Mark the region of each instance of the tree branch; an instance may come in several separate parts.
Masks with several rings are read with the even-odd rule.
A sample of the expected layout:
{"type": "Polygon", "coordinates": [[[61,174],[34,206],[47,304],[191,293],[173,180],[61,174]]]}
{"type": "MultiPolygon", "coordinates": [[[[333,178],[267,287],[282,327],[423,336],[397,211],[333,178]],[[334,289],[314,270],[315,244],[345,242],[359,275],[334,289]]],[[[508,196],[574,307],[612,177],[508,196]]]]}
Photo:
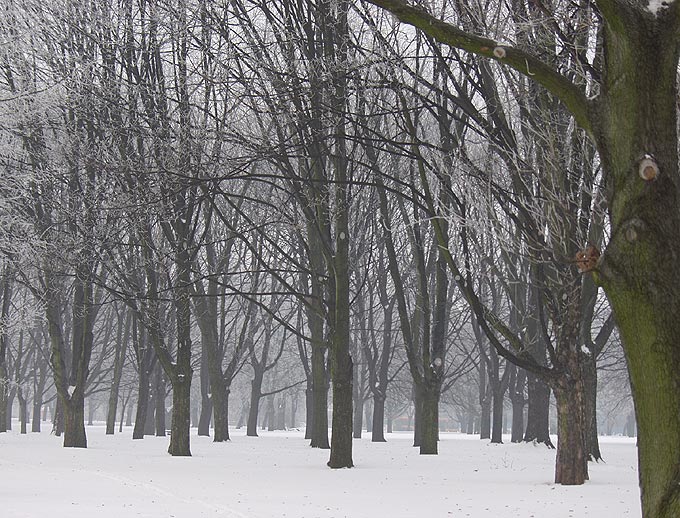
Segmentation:
{"type": "Polygon", "coordinates": [[[563,102],[579,124],[589,135],[594,136],[590,103],[581,89],[551,67],[535,57],[519,49],[499,43],[493,40],[468,33],[431,15],[419,8],[410,5],[402,0],[365,0],[370,3],[388,10],[402,22],[414,26],[440,42],[505,64],[540,84],[563,102]]]}

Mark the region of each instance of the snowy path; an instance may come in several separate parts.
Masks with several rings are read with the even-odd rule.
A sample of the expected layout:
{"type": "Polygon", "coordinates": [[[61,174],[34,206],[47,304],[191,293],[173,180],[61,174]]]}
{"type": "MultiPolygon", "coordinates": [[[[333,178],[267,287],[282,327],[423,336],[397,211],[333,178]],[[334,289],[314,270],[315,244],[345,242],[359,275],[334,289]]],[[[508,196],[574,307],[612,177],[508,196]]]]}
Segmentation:
{"type": "Polygon", "coordinates": [[[554,452],[537,445],[493,444],[457,434],[442,434],[439,456],[420,456],[410,445],[410,434],[390,434],[387,443],[372,444],[366,439],[355,441],[355,469],[334,471],[324,467],[329,452],[310,449],[299,432],[266,433],[259,438],[245,438],[242,431],[234,430],[231,444],[213,444],[210,439],[192,437],[193,458],[173,458],[166,454],[167,439],[152,437],[132,442],[129,431],[107,438],[102,427],[88,427],[88,450],[62,449],[61,440],[46,433],[21,436],[16,431],[0,435],[0,506],[2,518],[114,518],[137,517],[162,518],[412,518],[426,513],[429,517],[615,518],[640,517],[634,440],[620,438],[602,439],[602,451],[607,462],[590,466],[591,481],[580,487],[564,487],[552,485],[554,452]]]}

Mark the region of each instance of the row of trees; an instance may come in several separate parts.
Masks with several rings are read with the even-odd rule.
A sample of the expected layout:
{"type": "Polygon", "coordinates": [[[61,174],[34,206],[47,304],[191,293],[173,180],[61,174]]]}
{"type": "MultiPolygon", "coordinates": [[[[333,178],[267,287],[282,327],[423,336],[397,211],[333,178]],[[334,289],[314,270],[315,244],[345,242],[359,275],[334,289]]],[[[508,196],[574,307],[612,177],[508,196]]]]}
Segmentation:
{"type": "MultiPolygon", "coordinates": [[[[289,375],[275,391],[300,381],[306,385],[307,431],[313,447],[330,447],[329,467],[351,467],[353,426],[363,415],[352,403],[372,396],[374,440],[380,440],[388,388],[399,372],[409,372],[415,411],[415,443],[423,454],[436,454],[440,399],[473,367],[482,373],[482,410],[493,417],[493,440],[501,441],[503,400],[509,389],[518,430],[528,400],[527,439],[547,442],[550,392],[556,396],[559,438],[555,480],[578,485],[588,478],[587,459],[600,459],[596,427],[597,361],[611,341],[615,323],[589,272],[597,268],[600,282],[617,287],[616,275],[604,276],[598,250],[619,233],[619,221],[606,224],[606,209],[612,210],[611,164],[628,153],[602,144],[612,135],[596,118],[589,97],[611,101],[609,65],[600,43],[613,39],[608,5],[475,4],[443,2],[440,13],[456,27],[398,0],[375,1],[425,33],[399,25],[392,16],[365,3],[342,0],[117,1],[109,5],[63,0],[49,3],[7,2],[2,23],[3,197],[3,318],[8,320],[14,292],[33,299],[42,313],[21,329],[41,329],[49,339],[48,357],[63,418],[64,446],[85,446],[84,403],[100,361],[113,365],[113,387],[120,386],[127,346],[132,348],[139,380],[135,437],[143,436],[150,392],[155,394],[156,429],[164,430],[164,382],[170,384],[172,399],[170,454],[189,455],[190,401],[194,370],[200,369],[202,432],[213,419],[215,441],[227,440],[230,388],[246,361],[252,372],[249,430],[253,433],[265,375],[293,345],[302,361],[302,379],[289,375]],[[329,383],[332,395],[332,435],[329,443],[327,415],[329,383]],[[459,51],[457,47],[510,65],[510,69],[459,51]],[[494,40],[471,36],[486,31],[494,40]]],[[[654,144],[639,196],[652,196],[662,184],[651,177],[676,167],[654,144]]],[[[623,232],[627,243],[637,243],[651,223],[637,214],[623,232]]],[[[671,507],[674,498],[654,494],[645,512],[671,507]]],[[[644,23],[673,25],[675,7],[644,23]]],[[[655,487],[669,476],[642,470],[643,481],[655,487]]],[[[632,308],[627,288],[612,288],[623,307],[632,308]]],[[[2,334],[0,369],[5,369],[8,332],[2,334]]],[[[121,394],[112,389],[109,410],[113,416],[121,394]]],[[[629,329],[646,329],[635,318],[629,329]]]]}

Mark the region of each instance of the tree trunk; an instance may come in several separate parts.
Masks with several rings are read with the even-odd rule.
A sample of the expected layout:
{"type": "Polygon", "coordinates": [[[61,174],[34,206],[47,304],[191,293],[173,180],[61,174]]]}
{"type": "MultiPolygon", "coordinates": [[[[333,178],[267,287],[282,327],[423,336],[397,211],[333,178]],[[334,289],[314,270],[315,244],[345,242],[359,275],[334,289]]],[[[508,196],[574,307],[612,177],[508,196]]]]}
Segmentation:
{"type": "Polygon", "coordinates": [[[175,377],[171,378],[173,401],[171,425],[171,437],[168,452],[173,456],[191,456],[190,445],[191,393],[191,382],[192,374],[190,370],[185,374],[179,374],[175,377]]]}
{"type": "Polygon", "coordinates": [[[514,372],[510,385],[509,393],[512,404],[512,415],[511,442],[516,443],[522,442],[524,433],[524,410],[525,402],[524,389],[526,378],[526,370],[514,366],[514,372]]]}
{"type": "Polygon", "coordinates": [[[85,428],[84,397],[75,391],[69,400],[62,400],[62,404],[64,424],[64,447],[68,447],[87,448],[87,443],[85,428]]]}
{"type": "Polygon", "coordinates": [[[213,422],[214,430],[213,429],[214,437],[213,442],[224,442],[230,440],[228,425],[229,397],[229,390],[226,386],[213,392],[212,396],[214,408],[213,413],[214,418],[213,422]]]}
{"type": "Polygon", "coordinates": [[[422,389],[413,382],[413,387],[414,421],[413,428],[414,436],[413,447],[420,447],[422,443],[422,420],[423,398],[422,389]]]}
{"type": "Polygon", "coordinates": [[[491,420],[492,398],[486,396],[482,399],[481,404],[480,429],[480,439],[489,439],[491,436],[491,420]]]}
{"type": "Polygon", "coordinates": [[[491,443],[502,444],[503,420],[504,394],[500,382],[498,382],[498,387],[494,387],[492,400],[493,408],[493,417],[492,430],[491,443]]]}
{"type": "Polygon", "coordinates": [[[36,389],[34,395],[32,408],[31,431],[34,432],[41,432],[41,412],[43,404],[43,397],[42,390],[36,389]]]}
{"type": "Polygon", "coordinates": [[[599,446],[597,418],[597,377],[596,362],[592,355],[585,355],[583,363],[584,403],[587,449],[588,460],[600,461],[602,458],[599,446]]]}
{"type": "Polygon", "coordinates": [[[154,414],[155,436],[166,436],[166,409],[165,405],[166,393],[166,385],[161,364],[157,363],[154,376],[154,414]]]}
{"type": "Polygon", "coordinates": [[[200,369],[200,387],[201,397],[200,416],[198,422],[198,436],[210,436],[210,425],[213,409],[213,403],[211,395],[211,389],[208,368],[209,360],[207,350],[208,346],[202,329],[202,351],[200,369]]]}
{"type": "Polygon", "coordinates": [[[314,406],[314,397],[313,392],[312,383],[311,379],[307,379],[307,386],[305,392],[305,414],[306,418],[305,425],[305,439],[309,441],[312,437],[313,422],[314,406]]]}
{"type": "Polygon", "coordinates": [[[252,437],[258,437],[257,430],[259,410],[260,400],[262,396],[261,390],[263,378],[263,373],[257,371],[251,383],[251,391],[250,406],[247,424],[247,431],[246,435],[252,437]]]}
{"type": "Polygon", "coordinates": [[[354,399],[354,403],[353,428],[353,438],[359,439],[362,437],[363,423],[363,418],[364,404],[363,397],[358,397],[354,399]]]}
{"type": "Polygon", "coordinates": [[[108,403],[106,426],[106,435],[113,435],[115,431],[115,422],[119,397],[120,383],[126,356],[127,346],[132,320],[130,311],[124,311],[125,318],[121,320],[121,314],[117,315],[119,319],[116,340],[116,352],[114,360],[114,367],[113,378],[108,403]]]}
{"type": "Polygon", "coordinates": [[[528,404],[527,421],[526,430],[524,436],[524,442],[534,442],[543,443],[550,448],[554,448],[549,433],[550,387],[545,383],[534,376],[533,374],[527,373],[528,404]]]}
{"type": "Polygon", "coordinates": [[[373,401],[372,438],[372,442],[386,442],[384,434],[385,401],[385,397],[380,394],[375,394],[373,401]]]}
{"type": "Polygon", "coordinates": [[[27,434],[27,420],[28,416],[27,405],[27,399],[23,395],[22,389],[18,389],[18,396],[20,411],[19,415],[20,423],[20,434],[27,434]]]}
{"type": "Polygon", "coordinates": [[[138,381],[138,393],[135,419],[132,439],[144,439],[150,393],[150,389],[149,374],[142,364],[139,372],[138,381]]]}
{"type": "Polygon", "coordinates": [[[328,435],[328,387],[324,348],[312,346],[312,357],[313,395],[312,430],[311,447],[325,449],[329,449],[330,445],[328,435]]]}
{"type": "Polygon", "coordinates": [[[439,413],[439,403],[440,391],[438,386],[425,386],[422,391],[421,428],[421,433],[420,454],[438,454],[439,413]]]}
{"type": "Polygon", "coordinates": [[[155,431],[155,423],[156,403],[156,399],[154,394],[155,390],[150,389],[151,393],[147,405],[146,418],[144,424],[144,435],[154,435],[155,431]]]}
{"type": "Polygon", "coordinates": [[[60,397],[56,397],[56,400],[54,406],[54,412],[52,412],[53,426],[53,432],[55,436],[60,437],[64,432],[64,411],[63,409],[64,405],[60,397]]]}
{"type": "Polygon", "coordinates": [[[578,381],[569,380],[564,382],[565,388],[555,388],[555,394],[557,402],[558,424],[558,439],[555,482],[564,485],[581,485],[588,479],[585,433],[585,424],[583,412],[583,393],[582,384],[578,381]]]}

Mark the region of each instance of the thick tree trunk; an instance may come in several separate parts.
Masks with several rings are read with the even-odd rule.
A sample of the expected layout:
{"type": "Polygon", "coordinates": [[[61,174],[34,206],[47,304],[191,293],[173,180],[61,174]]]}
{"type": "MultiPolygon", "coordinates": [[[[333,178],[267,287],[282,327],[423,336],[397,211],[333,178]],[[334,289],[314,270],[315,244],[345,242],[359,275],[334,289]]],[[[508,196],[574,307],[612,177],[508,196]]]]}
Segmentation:
{"type": "Polygon", "coordinates": [[[214,436],[213,442],[224,442],[230,440],[228,425],[229,397],[229,390],[226,385],[218,390],[215,390],[212,395],[214,408],[213,417],[214,415],[213,424],[214,428],[213,432],[214,436]]]}
{"type": "Polygon", "coordinates": [[[550,388],[547,384],[535,377],[533,374],[527,373],[528,404],[527,421],[524,437],[524,442],[534,442],[543,443],[550,448],[554,448],[549,433],[550,388]]]}
{"type": "Polygon", "coordinates": [[[353,389],[352,385],[353,367],[349,346],[350,334],[349,324],[350,318],[349,268],[348,261],[348,227],[346,210],[339,210],[337,230],[340,235],[337,240],[337,247],[335,261],[335,302],[333,306],[334,321],[331,354],[331,377],[333,389],[333,403],[331,449],[328,466],[332,468],[353,468],[352,449],[353,389]]]}
{"type": "Polygon", "coordinates": [[[420,454],[438,454],[439,415],[439,403],[440,391],[438,386],[428,386],[423,388],[422,395],[421,424],[421,431],[420,454]]]}
{"type": "Polygon", "coordinates": [[[173,456],[191,456],[190,445],[191,394],[191,382],[192,374],[190,370],[187,374],[179,374],[173,379],[171,379],[173,400],[171,427],[171,437],[168,452],[173,456]]]}
{"type": "Polygon", "coordinates": [[[84,397],[75,392],[69,400],[62,400],[62,404],[64,425],[64,447],[68,447],[87,448],[87,441],[85,429],[85,420],[84,397]]]}
{"type": "Polygon", "coordinates": [[[583,412],[583,390],[582,385],[579,381],[567,380],[564,388],[555,388],[555,394],[557,402],[558,424],[558,439],[555,482],[564,485],[581,485],[588,479],[585,428],[585,422],[583,412]]]}
{"type": "Polygon", "coordinates": [[[384,434],[385,401],[383,394],[375,394],[373,400],[372,438],[372,442],[386,442],[384,434]]]}

